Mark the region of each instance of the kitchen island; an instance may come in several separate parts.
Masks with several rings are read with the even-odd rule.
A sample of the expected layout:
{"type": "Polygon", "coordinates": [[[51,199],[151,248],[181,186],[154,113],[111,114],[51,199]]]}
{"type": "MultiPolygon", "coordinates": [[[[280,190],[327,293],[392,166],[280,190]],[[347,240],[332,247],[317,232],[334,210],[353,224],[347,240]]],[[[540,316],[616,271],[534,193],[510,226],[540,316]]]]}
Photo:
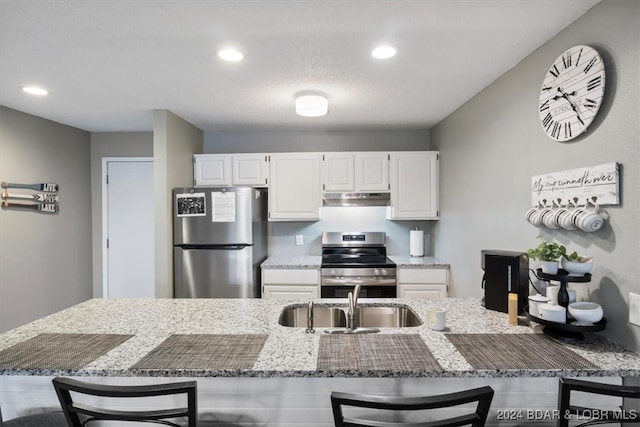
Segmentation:
{"type": "MultiPolygon", "coordinates": [[[[597,377],[602,381],[618,383],[624,379],[640,377],[640,356],[596,334],[588,334],[584,341],[566,344],[553,341],[556,350],[566,352],[572,362],[562,366],[527,366],[528,358],[551,342],[537,327],[526,324],[509,326],[506,314],[484,309],[476,298],[451,298],[439,300],[361,300],[361,304],[406,304],[424,321],[429,308],[439,306],[447,309],[447,328],[443,331],[433,331],[424,323],[418,327],[386,328],[355,345],[376,352],[376,343],[385,338],[395,340],[385,351],[402,351],[404,342],[397,337],[410,337],[428,357],[422,365],[403,364],[401,352],[390,362],[383,357],[374,364],[336,364],[324,352],[344,344],[354,345],[353,336],[326,335],[321,327],[314,333],[305,333],[305,329],[280,326],[278,321],[282,308],[305,301],[185,299],[112,300],[95,299],[85,302],[0,335],[0,402],[7,416],[21,413],[29,406],[55,406],[56,399],[49,380],[55,376],[79,376],[91,381],[115,384],[160,382],[172,380],[166,377],[195,378],[199,383],[200,411],[224,418],[238,417],[253,425],[331,425],[329,394],[333,390],[415,394],[454,391],[486,384],[497,390],[491,412],[495,420],[500,408],[554,409],[556,400],[557,378],[561,376],[597,377]],[[37,362],[11,358],[11,350],[42,336],[64,338],[116,336],[120,339],[107,351],[82,366],[61,368],[37,362]],[[525,359],[520,366],[496,366],[479,368],[468,338],[481,338],[476,344],[502,337],[525,338],[536,340],[532,349],[513,348],[515,359],[525,359]],[[197,342],[178,341],[177,357],[162,358],[162,350],[177,351],[166,347],[169,338],[198,338],[197,342]],[[229,344],[229,338],[245,338],[227,352],[218,350],[229,344]],[[208,336],[217,339],[210,347],[200,347],[208,336]],[[199,347],[210,356],[200,358],[199,347]],[[506,396],[517,391],[519,398],[506,396]]],[[[345,304],[346,300],[315,300],[315,306],[345,304]]],[[[410,359],[417,350],[409,348],[405,358],[410,359]]],[[[488,348],[498,355],[501,349],[488,348]]]]}

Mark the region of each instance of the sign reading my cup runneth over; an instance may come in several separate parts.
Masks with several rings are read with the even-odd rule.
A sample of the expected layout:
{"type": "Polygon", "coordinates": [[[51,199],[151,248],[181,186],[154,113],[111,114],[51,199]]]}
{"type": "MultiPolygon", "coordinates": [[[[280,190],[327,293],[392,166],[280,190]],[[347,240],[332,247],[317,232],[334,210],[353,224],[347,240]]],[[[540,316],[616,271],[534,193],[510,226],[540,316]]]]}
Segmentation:
{"type": "Polygon", "coordinates": [[[620,205],[619,190],[619,164],[614,162],[605,164],[536,176],[532,176],[532,205],[536,206],[546,200],[546,205],[551,206],[552,201],[561,200],[561,204],[565,205],[570,200],[578,199],[577,203],[583,205],[588,201],[595,201],[599,205],[620,205]]]}

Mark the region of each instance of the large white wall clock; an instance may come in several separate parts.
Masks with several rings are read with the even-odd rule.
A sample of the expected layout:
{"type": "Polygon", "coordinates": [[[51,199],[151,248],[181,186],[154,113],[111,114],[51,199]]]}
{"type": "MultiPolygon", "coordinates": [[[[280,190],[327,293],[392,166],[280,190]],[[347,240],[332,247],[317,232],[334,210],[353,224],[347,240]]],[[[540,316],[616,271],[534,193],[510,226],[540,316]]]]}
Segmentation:
{"type": "Polygon", "coordinates": [[[553,62],[545,77],[540,91],[539,104],[539,115],[541,124],[544,131],[549,137],[557,141],[569,141],[585,132],[594,119],[603,101],[605,84],[605,67],[601,57],[595,49],[584,45],[578,45],[567,50],[553,62]]]}

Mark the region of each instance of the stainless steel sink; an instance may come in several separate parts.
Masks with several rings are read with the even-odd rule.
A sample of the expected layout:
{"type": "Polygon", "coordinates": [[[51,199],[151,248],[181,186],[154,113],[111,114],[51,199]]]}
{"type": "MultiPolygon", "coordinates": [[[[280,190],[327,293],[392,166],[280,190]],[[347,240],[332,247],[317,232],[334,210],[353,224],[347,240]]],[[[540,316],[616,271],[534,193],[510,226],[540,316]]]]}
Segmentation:
{"type": "MultiPolygon", "coordinates": [[[[325,328],[346,327],[346,317],[345,312],[340,307],[314,306],[313,311],[313,324],[314,328],[319,327],[325,328]]],[[[289,306],[284,308],[280,315],[278,323],[283,326],[292,327],[307,327],[308,304],[301,305],[289,306]]]]}
{"type": "Polygon", "coordinates": [[[408,306],[404,305],[380,306],[367,306],[363,305],[356,308],[356,325],[359,327],[388,327],[399,328],[420,326],[423,322],[408,306]]]}
{"type": "MultiPolygon", "coordinates": [[[[401,304],[395,305],[359,305],[356,310],[356,328],[373,328],[386,327],[399,328],[420,326],[423,322],[417,314],[408,306],[401,304]]],[[[313,311],[313,328],[346,328],[346,315],[347,307],[341,306],[319,306],[315,305],[313,311]]],[[[307,327],[308,304],[302,304],[285,307],[279,317],[279,325],[290,327],[307,327]]]]}

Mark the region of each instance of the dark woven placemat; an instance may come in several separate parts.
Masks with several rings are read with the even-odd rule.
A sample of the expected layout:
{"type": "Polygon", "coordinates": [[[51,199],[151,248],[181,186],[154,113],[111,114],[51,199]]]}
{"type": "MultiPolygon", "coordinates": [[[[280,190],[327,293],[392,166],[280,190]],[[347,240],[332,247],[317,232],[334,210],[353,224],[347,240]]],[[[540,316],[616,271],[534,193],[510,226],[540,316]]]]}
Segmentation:
{"type": "Polygon", "coordinates": [[[253,367],[267,339],[267,335],[252,334],[236,335],[192,334],[176,334],[169,337],[134,365],[132,369],[249,369],[253,367]]]}
{"type": "Polygon", "coordinates": [[[70,334],[44,333],[0,351],[0,368],[9,369],[55,369],[78,370],[97,359],[133,336],[120,334],[70,334]]]}
{"type": "Polygon", "coordinates": [[[598,367],[581,356],[548,337],[541,334],[446,334],[446,336],[474,369],[594,369],[598,367]]]}
{"type": "Polygon", "coordinates": [[[383,370],[408,371],[442,369],[420,336],[416,334],[397,335],[383,334],[331,334],[333,335],[321,335],[317,363],[317,370],[321,371],[342,370],[383,370]]]}

